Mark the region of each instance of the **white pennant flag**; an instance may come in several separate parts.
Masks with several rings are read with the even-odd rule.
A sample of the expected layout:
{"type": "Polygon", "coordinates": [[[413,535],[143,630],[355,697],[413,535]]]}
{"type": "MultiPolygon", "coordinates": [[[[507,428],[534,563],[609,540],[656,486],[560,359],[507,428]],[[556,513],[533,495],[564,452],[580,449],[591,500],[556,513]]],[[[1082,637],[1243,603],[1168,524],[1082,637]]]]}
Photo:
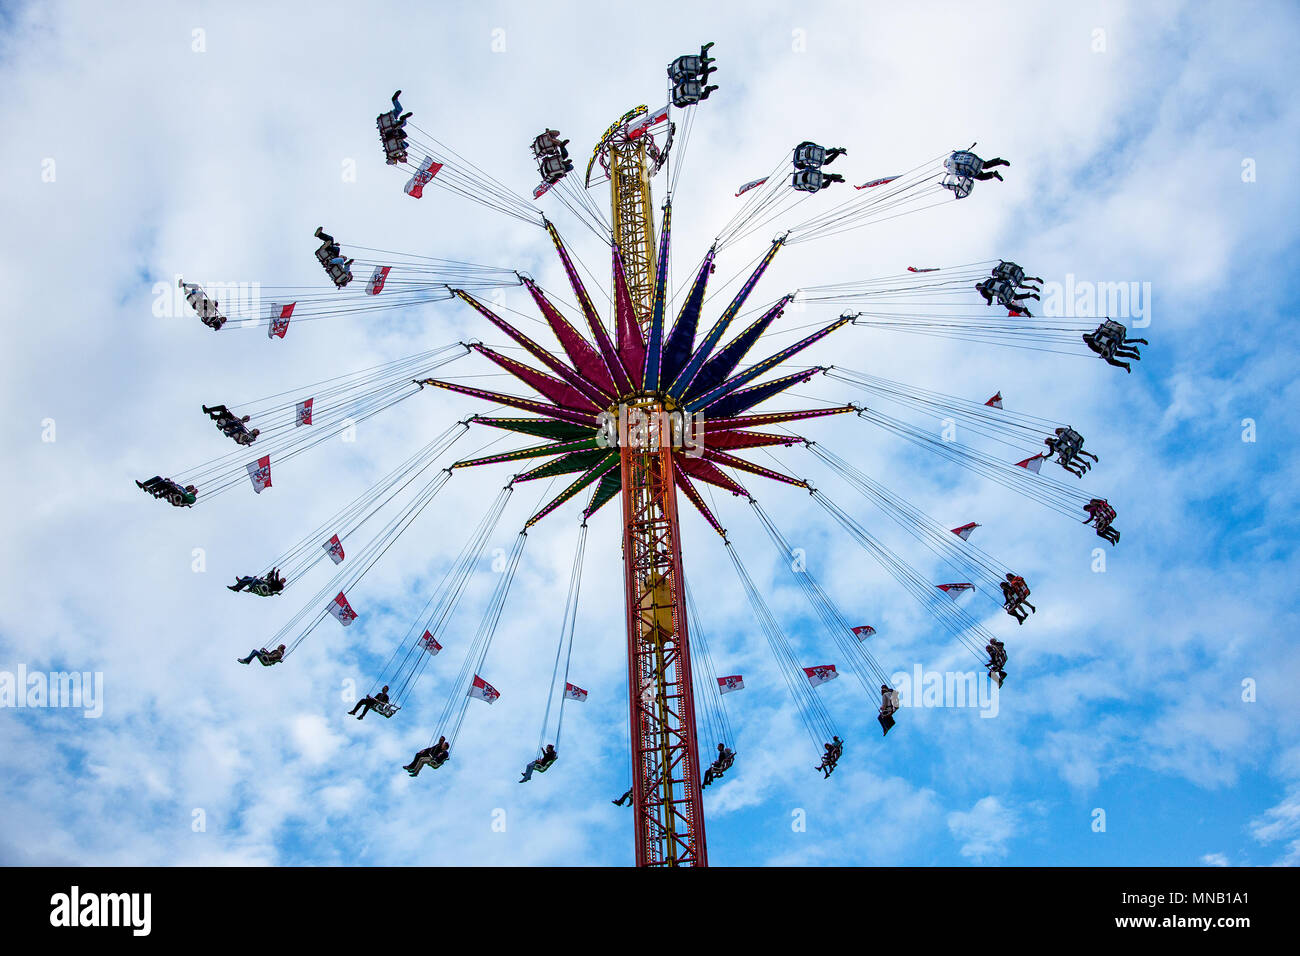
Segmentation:
{"type": "Polygon", "coordinates": [[[350,625],[358,616],[348,601],[344,593],[340,591],[334,598],[329,606],[329,611],[345,627],[350,625]]]}
{"type": "Polygon", "coordinates": [[[809,681],[811,686],[815,687],[835,679],[839,676],[834,665],[827,664],[810,667],[805,667],[803,670],[809,681]]]}
{"type": "Polygon", "coordinates": [[[490,704],[500,697],[500,693],[482,678],[475,674],[468,696],[482,700],[490,704]]]}
{"type": "Polygon", "coordinates": [[[737,690],[744,689],[744,683],[742,675],[729,675],[729,676],[717,678],[720,694],[726,694],[737,690]]]}
{"type": "Polygon", "coordinates": [[[1036,474],[1040,473],[1041,466],[1045,456],[1040,453],[1015,464],[1016,465],[1036,474]]]}
{"type": "Polygon", "coordinates": [[[344,551],[339,536],[335,533],[323,546],[323,548],[335,564],[339,564],[343,562],[345,557],[344,551]]]}
{"type": "Polygon", "coordinates": [[[247,471],[256,493],[260,494],[262,490],[272,487],[269,455],[260,458],[255,462],[247,464],[247,471]]]}

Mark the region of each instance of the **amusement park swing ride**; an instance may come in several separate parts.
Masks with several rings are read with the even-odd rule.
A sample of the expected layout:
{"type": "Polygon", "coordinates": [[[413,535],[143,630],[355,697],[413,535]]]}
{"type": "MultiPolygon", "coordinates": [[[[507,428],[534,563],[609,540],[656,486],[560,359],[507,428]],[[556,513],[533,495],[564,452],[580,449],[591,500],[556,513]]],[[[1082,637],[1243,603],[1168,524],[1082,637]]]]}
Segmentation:
{"type": "MultiPolygon", "coordinates": [[[[568,679],[589,518],[613,499],[619,500],[626,626],[635,858],[638,866],[707,866],[702,789],[731,770],[737,756],[722,696],[744,685],[740,674],[718,677],[696,619],[683,570],[680,525],[685,504],[719,534],[828,777],[845,747],[815,687],[840,675],[834,664],[804,667],[701,490],[706,485],[746,499],[784,559],[795,553],[775,522],[740,481],[760,478],[801,488],[1002,684],[1007,650],[956,597],[972,589],[990,596],[1021,624],[1033,608],[1025,580],[970,543],[975,522],[949,529],[833,452],[787,427],[831,415],[854,415],[1077,521],[1081,513],[1108,542],[1119,540],[1110,503],[1040,471],[1050,460],[1080,479],[1096,460],[1073,427],[1003,409],[1001,392],[982,403],[836,367],[791,365],[803,350],[851,326],[947,337],[969,342],[1095,354],[1114,366],[1140,357],[1122,325],[1033,317],[1037,281],[1015,263],[998,260],[801,289],[766,304],[743,326],[744,306],[781,249],[968,196],[1007,163],[958,148],[903,173],[840,188],[843,201],[799,219],[820,193],[846,180],[827,168],[846,151],[800,142],[764,177],[738,186],[739,209],[704,255],[674,316],[668,284],[673,195],[698,108],[717,88],[709,45],[668,65],[669,106],[628,110],[601,135],[581,177],[558,130],[546,129],[531,141],[541,181],[528,201],[411,122],[396,93],[376,122],[387,163],[410,174],[403,192],[417,200],[431,184],[546,231],[566,276],[577,314],[565,316],[554,293],[514,269],[385,252],[381,260],[352,257],[321,227],[316,257],[335,288],[290,290],[292,301],[244,311],[225,309],[197,283],[180,286],[204,325],[217,331],[254,326],[282,340],[292,322],[457,300],[476,312],[505,342],[448,345],[240,406],[203,408],[237,450],[188,471],[136,484],[175,507],[194,507],[249,481],[258,494],[271,486],[271,468],[427,389],[448,390],[494,407],[454,424],[256,574],[242,577],[229,590],[265,597],[280,596],[326,557],[336,572],[270,640],[240,663],[282,664],[328,615],[347,627],[359,616],[349,598],[363,577],[459,470],[501,464],[525,467],[499,491],[417,619],[358,708],[394,718],[428,666],[515,487],[561,476],[570,483],[530,516],[513,544],[429,744],[404,769],[413,776],[448,763],[470,701],[499,697],[482,670],[530,529],[580,494],[585,498],[539,749],[524,779],[556,763],[565,702],[587,694],[568,679]],[[802,447],[968,579],[935,585],[810,482],[759,464],[745,453],[776,447],[802,447]],[[567,243],[538,204],[557,201],[610,248],[612,314],[600,315],[567,243]],[[779,219],[781,229],[720,314],[704,315],[710,276],[726,247],[779,219]],[[795,297],[811,305],[854,306],[791,345],[751,359],[795,297]],[[937,410],[1008,446],[1039,451],[1017,462],[980,447],[943,441],[905,416],[937,410]],[[509,286],[526,289],[559,348],[539,343],[484,303],[483,292],[509,286]],[[529,397],[465,385],[433,373],[474,352],[535,393],[529,397]],[[767,403],[820,374],[872,400],[770,411],[767,403]],[[522,439],[522,447],[433,466],[473,425],[522,439]],[[1006,317],[969,314],[972,289],[1006,317]],[[666,184],[658,223],[650,187],[666,184]],[[373,519],[380,530],[358,547],[359,531],[373,519]],[[592,195],[608,188],[608,214],[592,195]],[[354,266],[373,271],[354,286],[354,266]]],[[[899,698],[871,649],[875,628],[850,622],[806,569],[793,577],[873,703],[884,734],[893,726],[899,698]]]]}

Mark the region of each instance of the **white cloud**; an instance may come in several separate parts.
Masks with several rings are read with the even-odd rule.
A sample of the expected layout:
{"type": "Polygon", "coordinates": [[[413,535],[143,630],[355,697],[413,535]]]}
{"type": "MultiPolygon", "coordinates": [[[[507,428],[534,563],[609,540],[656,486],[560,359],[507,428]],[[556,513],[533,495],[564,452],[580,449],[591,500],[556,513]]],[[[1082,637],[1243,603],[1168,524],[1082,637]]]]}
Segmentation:
{"type": "Polygon", "coordinates": [[[997,796],[990,795],[981,799],[967,812],[956,811],[948,814],[947,823],[950,833],[960,844],[960,854],[981,863],[1006,857],[1009,852],[1008,844],[1018,832],[1020,824],[1019,815],[1011,808],[1003,805],[997,796]]]}

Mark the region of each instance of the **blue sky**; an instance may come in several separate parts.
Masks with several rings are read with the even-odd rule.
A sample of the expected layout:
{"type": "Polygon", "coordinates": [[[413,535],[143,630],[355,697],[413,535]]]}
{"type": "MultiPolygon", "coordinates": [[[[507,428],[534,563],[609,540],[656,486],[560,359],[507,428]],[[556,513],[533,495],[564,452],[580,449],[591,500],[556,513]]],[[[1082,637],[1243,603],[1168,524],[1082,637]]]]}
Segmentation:
{"type": "MultiPolygon", "coordinates": [[[[523,193],[534,184],[526,143],[546,124],[587,145],[632,104],[659,105],[666,61],[714,39],[721,89],[700,109],[673,215],[678,284],[735,208],[733,193],[803,138],[849,147],[845,175],[865,181],[973,141],[1013,162],[1005,183],[981,184],[970,199],[783,252],[759,290],[764,303],[790,288],[896,273],[907,266],[1013,258],[1043,277],[1152,283],[1151,345],[1131,376],[1094,361],[849,328],[811,358],[979,400],[1001,389],[1008,407],[1077,425],[1103,459],[1087,480],[1119,507],[1124,538],[1096,574],[1089,531],[849,418],[801,429],[950,526],[979,520],[978,544],[1031,579],[1040,611],[1024,629],[977,603],[1014,658],[996,719],[967,708],[908,709],[885,742],[853,678],[819,689],[850,745],[842,769],[825,782],[715,535],[688,514],[684,556],[719,673],[745,673],[747,689],[727,698],[741,760],[705,803],[714,865],[1293,864],[1300,861],[1300,751],[1296,623],[1295,260],[1297,103],[1288,69],[1300,30],[1294,5],[1157,4],[818,6],[664,4],[650,19],[602,5],[480,4],[434,15],[400,5],[171,4],[113,12],[91,3],[5,4],[0,27],[3,204],[0,267],[8,281],[3,433],[8,454],[0,670],[102,672],[105,715],[90,721],[67,709],[0,709],[0,862],[123,864],[628,864],[631,815],[607,802],[627,786],[626,706],[616,508],[593,519],[573,675],[592,697],[568,712],[561,764],[525,788],[514,783],[538,733],[577,517],[571,506],[531,534],[486,670],[504,697],[490,708],[472,701],[455,767],[411,781],[397,769],[427,739],[495,575],[477,571],[445,652],[399,719],[347,720],[354,684],[367,685],[486,506],[481,484],[456,479],[356,593],[364,618],[345,634],[328,619],[286,667],[241,669],[232,660],[270,637],[314,586],[268,603],[231,598],[220,585],[267,560],[473,406],[427,393],[285,469],[270,494],[235,493],[182,513],[142,497],[131,481],[228,452],[197,408],[278,391],[486,332],[463,305],[302,324],[282,343],[152,315],[153,283],[186,279],[318,284],[309,232],[322,222],[344,242],[519,268],[561,285],[545,235],[438,190],[412,203],[374,144],[373,118],[399,85],[416,121],[523,193]]],[[[849,618],[876,624],[875,654],[889,670],[969,670],[973,663],[801,492],[748,483],[849,618]]],[[[717,497],[721,516],[805,664],[837,660],[746,506],[717,497]]],[[[940,572],[804,451],[776,456],[833,496],[928,575],[940,572]]],[[[512,502],[491,546],[507,548],[540,492],[527,487],[512,502]]],[[[771,238],[761,231],[719,265],[729,277],[771,238]]],[[[565,234],[599,274],[600,249],[573,224],[565,234]]],[[[828,379],[805,390],[822,398],[861,398],[828,379]]],[[[811,308],[786,327],[833,316],[811,308]]]]}

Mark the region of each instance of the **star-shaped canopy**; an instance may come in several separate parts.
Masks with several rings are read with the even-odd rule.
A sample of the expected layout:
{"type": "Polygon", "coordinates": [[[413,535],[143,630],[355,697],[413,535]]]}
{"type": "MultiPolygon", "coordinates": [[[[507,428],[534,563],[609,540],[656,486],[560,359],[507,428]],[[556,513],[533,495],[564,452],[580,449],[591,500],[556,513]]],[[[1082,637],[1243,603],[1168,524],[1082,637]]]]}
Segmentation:
{"type": "Polygon", "coordinates": [[[812,366],[753,385],[754,381],[852,320],[844,316],[795,343],[737,372],[739,364],[783,311],[793,296],[784,296],[722,347],[720,343],[784,240],[778,237],[723,312],[703,336],[697,335],[707,283],[714,267],[714,249],[705,256],[673,326],[665,335],[666,284],[671,230],[671,207],[665,207],[649,320],[644,330],[635,313],[618,245],[612,246],[614,336],[612,340],[554,226],[546,224],[590,333],[589,339],[568,321],[529,277],[522,280],[563,350],[565,359],[547,350],[462,289],[452,291],[536,359],[547,371],[519,362],[479,343],[470,346],[541,396],[538,400],[429,379],[425,383],[531,413],[528,417],[475,417],[475,422],[544,439],[542,443],[501,454],[463,460],[454,469],[537,458],[551,459],[514,477],[516,482],[576,473],[578,477],[527,521],[528,528],[588,487],[594,486],[583,515],[590,516],[621,491],[619,450],[599,440],[601,412],[617,416],[620,407],[652,398],[664,409],[703,416],[702,439],[696,447],[673,447],[676,484],[717,532],[724,532],[694,484],[700,481],[748,498],[748,492],[718,467],[722,466],[806,488],[803,482],[758,465],[733,453],[746,449],[800,443],[799,436],[753,430],[762,426],[853,411],[853,405],[775,412],[754,412],[754,407],[825,370],[812,366]]]}

